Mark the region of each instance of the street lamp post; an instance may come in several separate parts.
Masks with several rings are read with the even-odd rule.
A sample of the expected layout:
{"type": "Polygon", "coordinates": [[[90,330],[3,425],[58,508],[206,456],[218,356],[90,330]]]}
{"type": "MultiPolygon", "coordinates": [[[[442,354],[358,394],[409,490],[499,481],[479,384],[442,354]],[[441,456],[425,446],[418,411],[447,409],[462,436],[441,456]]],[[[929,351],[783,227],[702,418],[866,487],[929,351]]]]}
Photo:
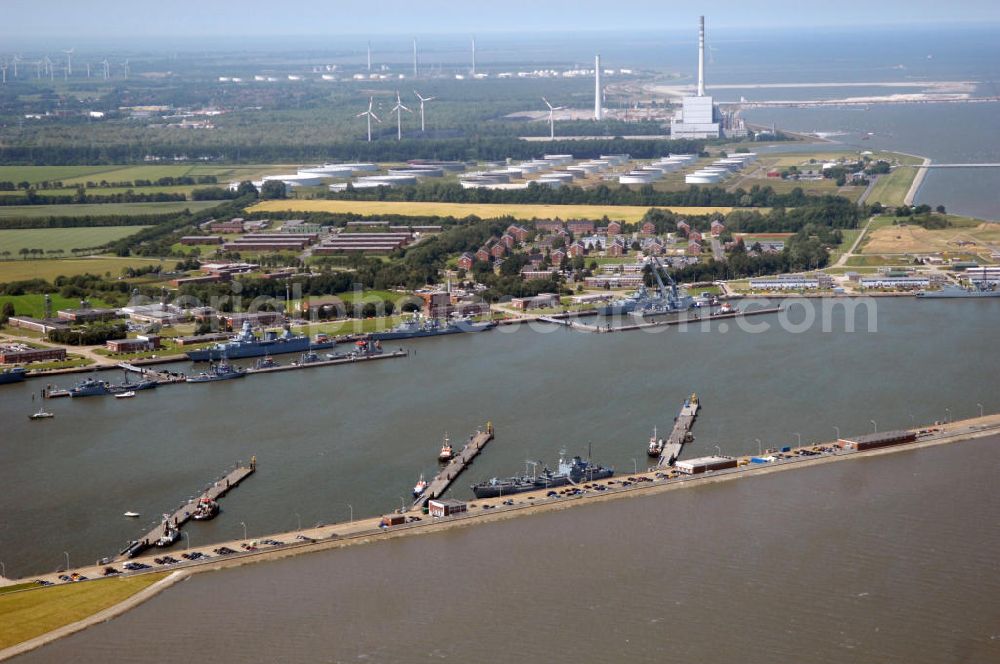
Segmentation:
{"type": "Polygon", "coordinates": [[[302,530],[301,521],[301,517],[298,513],[294,513],[295,517],[296,517],[297,521],[298,530],[301,531],[302,530]]]}
{"type": "Polygon", "coordinates": [[[756,443],[757,441],[758,447],[758,456],[762,456],[762,443],[761,439],[757,438],[755,438],[756,443]]]}
{"type": "Polygon", "coordinates": [[[837,439],[840,440],[841,436],[840,429],[838,426],[834,425],[833,427],[836,433],[837,439]]]}
{"type": "Polygon", "coordinates": [[[186,550],[190,550],[190,540],[189,535],[186,531],[182,531],[182,535],[184,536],[186,543],[186,550]]]}
{"type": "Polygon", "coordinates": [[[950,423],[951,419],[951,413],[950,408],[945,407],[946,415],[946,423],[950,423]]]}
{"type": "Polygon", "coordinates": [[[798,447],[802,447],[802,437],[800,433],[794,433],[794,434],[797,438],[798,443],[798,447]]]}
{"type": "Polygon", "coordinates": [[[405,502],[404,498],[400,495],[401,507],[400,513],[401,513],[405,512],[405,502]]]}
{"type": "Polygon", "coordinates": [[[70,567],[70,557],[68,552],[64,551],[63,553],[64,553],[66,560],[66,570],[68,571],[70,567]]]}
{"type": "Polygon", "coordinates": [[[873,424],[874,430],[874,432],[877,433],[878,431],[877,426],[877,422],[873,419],[869,421],[873,424]]]}
{"type": "Polygon", "coordinates": [[[984,409],[983,404],[979,403],[975,404],[978,406],[980,419],[984,416],[984,409]]]}
{"type": "Polygon", "coordinates": [[[637,462],[636,458],[632,458],[634,469],[634,474],[637,474],[637,462]]]}
{"type": "Polygon", "coordinates": [[[247,532],[247,527],[245,523],[246,522],[240,522],[241,527],[242,525],[243,531],[243,538],[245,542],[248,539],[247,532]]]}
{"type": "Polygon", "coordinates": [[[718,456],[722,456],[721,447],[717,444],[716,443],[715,447],[718,453],[718,456]]]}
{"type": "Polygon", "coordinates": [[[0,562],[0,577],[2,577],[6,578],[5,564],[1,560],[0,562]]]}
{"type": "Polygon", "coordinates": [[[350,513],[350,523],[353,524],[353,507],[350,503],[346,505],[349,507],[350,513]]]}

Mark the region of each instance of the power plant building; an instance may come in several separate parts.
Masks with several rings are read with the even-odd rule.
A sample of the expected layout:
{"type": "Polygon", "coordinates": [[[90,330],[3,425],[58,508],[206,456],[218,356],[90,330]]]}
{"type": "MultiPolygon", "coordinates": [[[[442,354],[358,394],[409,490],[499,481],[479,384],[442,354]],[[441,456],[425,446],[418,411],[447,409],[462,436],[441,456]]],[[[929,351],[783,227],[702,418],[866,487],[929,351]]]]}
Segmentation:
{"type": "Polygon", "coordinates": [[[696,96],[684,97],[682,101],[682,110],[671,120],[671,137],[677,139],[706,139],[719,138],[721,134],[721,125],[718,112],[714,104],[713,98],[705,94],[704,73],[704,53],[705,45],[704,18],[702,15],[699,26],[699,49],[698,88],[696,96]]]}

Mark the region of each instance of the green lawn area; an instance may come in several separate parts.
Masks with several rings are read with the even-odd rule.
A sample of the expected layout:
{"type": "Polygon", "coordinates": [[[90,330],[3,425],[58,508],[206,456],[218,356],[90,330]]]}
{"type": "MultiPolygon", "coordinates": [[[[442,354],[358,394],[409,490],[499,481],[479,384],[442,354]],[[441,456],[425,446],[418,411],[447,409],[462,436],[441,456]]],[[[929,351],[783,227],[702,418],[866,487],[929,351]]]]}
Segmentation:
{"type": "Polygon", "coordinates": [[[161,265],[166,269],[172,269],[177,259],[97,257],[97,258],[28,260],[12,260],[0,261],[0,283],[38,278],[50,281],[61,275],[66,276],[87,273],[99,275],[110,273],[112,277],[118,277],[125,266],[135,268],[152,265],[161,265]]]}
{"type": "Polygon", "coordinates": [[[220,201],[178,201],[174,202],[85,204],[6,206],[0,206],[0,219],[34,219],[54,217],[110,216],[123,216],[169,214],[177,213],[187,209],[194,213],[220,204],[220,201]]]}
{"type": "Polygon", "coordinates": [[[73,178],[93,176],[103,172],[110,172],[119,167],[104,165],[95,165],[91,166],[0,166],[0,181],[8,181],[18,183],[26,181],[33,184],[48,181],[61,181],[65,182],[73,178]]]}
{"type": "Polygon", "coordinates": [[[903,205],[905,197],[916,176],[918,169],[907,167],[898,167],[888,174],[880,176],[867,198],[867,203],[871,204],[879,202],[886,206],[894,206],[903,205]]]}
{"type": "Polygon", "coordinates": [[[843,239],[840,245],[833,248],[830,253],[830,264],[835,263],[844,253],[848,251],[861,233],[861,229],[845,229],[841,231],[842,233],[843,239]]]}
{"type": "Polygon", "coordinates": [[[902,255],[897,256],[875,255],[856,255],[847,259],[846,264],[851,267],[864,267],[893,266],[897,265],[902,266],[912,266],[912,258],[902,255]]]}
{"type": "MultiPolygon", "coordinates": [[[[17,296],[5,295],[0,295],[0,309],[8,302],[13,303],[16,314],[39,318],[44,315],[44,294],[26,294],[17,296]]],[[[57,293],[51,293],[51,299],[53,316],[58,309],[74,308],[79,307],[79,299],[63,297],[57,293]]],[[[94,299],[89,300],[93,308],[104,308],[109,307],[108,303],[94,299]]]]}
{"type": "Polygon", "coordinates": [[[0,595],[0,650],[18,644],[84,618],[119,603],[163,578],[165,573],[142,575],[130,578],[115,578],[60,585],[21,592],[0,595]]]}
{"type": "Polygon", "coordinates": [[[336,335],[359,334],[389,329],[399,324],[402,320],[402,316],[393,316],[386,318],[350,319],[316,324],[294,328],[293,330],[300,333],[314,335],[318,333],[324,333],[332,336],[336,335]]]}
{"type": "Polygon", "coordinates": [[[103,227],[24,229],[0,229],[0,256],[18,258],[20,249],[41,249],[45,251],[60,250],[68,254],[74,249],[80,249],[96,247],[136,234],[149,226],[109,226],[103,227]],[[5,255],[9,250],[10,256],[5,255]]]}

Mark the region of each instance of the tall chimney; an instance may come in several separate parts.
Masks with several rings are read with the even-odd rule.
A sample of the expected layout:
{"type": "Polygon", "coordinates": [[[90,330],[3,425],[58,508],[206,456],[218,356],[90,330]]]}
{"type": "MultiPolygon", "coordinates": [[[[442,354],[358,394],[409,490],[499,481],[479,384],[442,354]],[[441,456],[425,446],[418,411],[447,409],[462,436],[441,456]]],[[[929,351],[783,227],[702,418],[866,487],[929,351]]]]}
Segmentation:
{"type": "Polygon", "coordinates": [[[597,54],[595,58],[595,105],[594,110],[595,120],[599,121],[603,119],[602,99],[601,76],[601,59],[600,54],[597,54]]]}
{"type": "Polygon", "coordinates": [[[705,96],[704,74],[705,54],[705,39],[704,16],[700,16],[699,23],[699,48],[698,71],[698,84],[697,97],[705,96]]]}
{"type": "Polygon", "coordinates": [[[471,42],[472,52],[472,62],[471,73],[474,77],[476,74],[476,69],[477,65],[476,60],[476,40],[474,35],[471,42]]]}

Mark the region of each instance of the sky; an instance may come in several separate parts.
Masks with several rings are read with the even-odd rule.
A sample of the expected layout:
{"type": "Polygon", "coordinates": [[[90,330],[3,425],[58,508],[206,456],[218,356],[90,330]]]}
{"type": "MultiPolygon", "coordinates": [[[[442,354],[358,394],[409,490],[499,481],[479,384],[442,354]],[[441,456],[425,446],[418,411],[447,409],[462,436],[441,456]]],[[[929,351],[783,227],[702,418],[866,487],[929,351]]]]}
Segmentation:
{"type": "Polygon", "coordinates": [[[771,0],[767,2],[719,0],[710,3],[672,0],[630,0],[626,3],[592,0],[298,0],[289,3],[270,0],[211,0],[201,3],[135,0],[0,0],[0,52],[4,51],[2,41],[22,41],[33,38],[72,37],[80,40],[157,37],[255,36],[421,34],[443,34],[540,31],[627,30],[676,29],[692,25],[703,12],[713,28],[818,27],[959,23],[1000,25],[1000,3],[996,0],[965,0],[943,3],[938,0],[880,0],[864,3],[810,2],[806,0],[771,0]]]}

